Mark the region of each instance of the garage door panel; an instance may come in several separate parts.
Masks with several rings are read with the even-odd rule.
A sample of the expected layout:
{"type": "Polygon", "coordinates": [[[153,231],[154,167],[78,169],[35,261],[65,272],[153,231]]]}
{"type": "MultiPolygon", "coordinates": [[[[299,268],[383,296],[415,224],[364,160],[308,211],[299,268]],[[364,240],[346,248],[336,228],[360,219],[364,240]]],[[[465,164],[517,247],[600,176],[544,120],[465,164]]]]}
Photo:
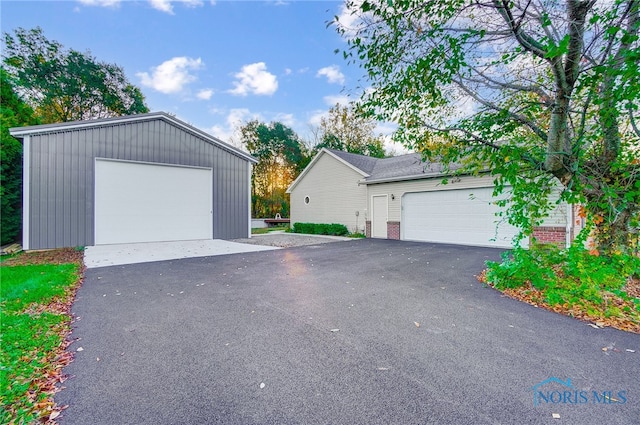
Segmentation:
{"type": "Polygon", "coordinates": [[[103,244],[181,240],[208,239],[212,237],[212,169],[129,162],[102,160],[96,160],[95,205],[95,244],[103,244]]]}
{"type": "Polygon", "coordinates": [[[410,193],[405,194],[402,199],[402,239],[411,240],[484,246],[511,247],[513,237],[518,233],[518,229],[510,225],[495,214],[501,210],[495,203],[495,199],[492,195],[493,188],[478,188],[470,190],[461,189],[441,191],[410,193]]]}

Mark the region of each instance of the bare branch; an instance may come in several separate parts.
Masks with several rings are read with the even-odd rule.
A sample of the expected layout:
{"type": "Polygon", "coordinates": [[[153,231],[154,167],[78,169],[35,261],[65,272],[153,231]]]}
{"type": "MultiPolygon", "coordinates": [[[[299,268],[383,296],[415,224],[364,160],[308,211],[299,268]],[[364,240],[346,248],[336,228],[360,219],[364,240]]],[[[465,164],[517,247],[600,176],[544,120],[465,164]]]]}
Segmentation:
{"type": "MultiPolygon", "coordinates": [[[[499,106],[482,98],[475,92],[471,90],[460,80],[456,79],[451,79],[461,89],[470,96],[484,106],[495,111],[505,111],[504,107],[499,106]]],[[[524,116],[513,112],[507,109],[508,114],[516,121],[526,126],[530,129],[540,138],[546,141],[548,136],[542,129],[533,122],[524,116]]]]}

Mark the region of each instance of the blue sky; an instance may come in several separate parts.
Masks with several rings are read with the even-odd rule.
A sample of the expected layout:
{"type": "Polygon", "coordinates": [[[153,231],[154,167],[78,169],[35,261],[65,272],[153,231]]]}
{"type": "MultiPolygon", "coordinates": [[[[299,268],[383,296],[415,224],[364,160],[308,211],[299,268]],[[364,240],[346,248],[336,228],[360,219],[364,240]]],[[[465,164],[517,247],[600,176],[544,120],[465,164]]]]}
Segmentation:
{"type": "MultiPolygon", "coordinates": [[[[275,1],[141,0],[1,1],[1,31],[12,33],[17,26],[29,29],[40,25],[47,38],[79,51],[90,51],[97,59],[122,66],[131,82],[141,88],[151,111],[165,111],[228,142],[238,123],[254,118],[266,122],[277,120],[289,125],[303,138],[311,139],[310,126],[317,125],[322,114],[337,102],[345,103],[348,95],[356,96],[362,84],[363,71],[355,65],[349,66],[335,50],[345,48],[346,44],[327,22],[344,11],[341,1],[275,1]]],[[[388,133],[388,126],[379,126],[381,132],[388,133]]]]}

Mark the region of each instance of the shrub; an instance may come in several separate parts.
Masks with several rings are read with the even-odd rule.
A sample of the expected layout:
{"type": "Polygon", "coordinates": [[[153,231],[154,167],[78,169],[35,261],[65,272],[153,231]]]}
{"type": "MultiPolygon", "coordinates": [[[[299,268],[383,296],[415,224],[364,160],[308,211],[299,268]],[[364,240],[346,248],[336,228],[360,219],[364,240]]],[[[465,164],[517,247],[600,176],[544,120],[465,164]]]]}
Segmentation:
{"type": "Polygon", "coordinates": [[[317,234],[320,235],[330,235],[345,236],[349,234],[347,227],[341,224],[333,223],[334,224],[316,223],[294,223],[292,230],[295,233],[317,234]]]}
{"type": "MultiPolygon", "coordinates": [[[[627,254],[616,254],[609,256],[601,256],[575,243],[570,249],[563,249],[553,246],[534,246],[527,250],[519,248],[504,254],[502,263],[488,262],[487,281],[499,289],[523,287],[530,284],[534,288],[542,292],[547,302],[552,305],[568,303],[568,305],[583,304],[608,307],[605,294],[615,294],[624,299],[633,299],[624,292],[625,285],[630,277],[637,274],[640,269],[640,258],[627,254]]],[[[640,306],[636,304],[636,308],[640,313],[640,306]]]]}

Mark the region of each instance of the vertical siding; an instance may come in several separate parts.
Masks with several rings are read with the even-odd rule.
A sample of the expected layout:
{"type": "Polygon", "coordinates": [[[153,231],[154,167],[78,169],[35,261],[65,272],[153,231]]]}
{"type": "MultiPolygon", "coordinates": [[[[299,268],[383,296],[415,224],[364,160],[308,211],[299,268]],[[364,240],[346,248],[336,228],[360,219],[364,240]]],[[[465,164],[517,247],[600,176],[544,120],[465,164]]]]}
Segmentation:
{"type": "Polygon", "coordinates": [[[213,238],[235,238],[248,236],[248,168],[250,164],[245,160],[161,119],[147,121],[115,124],[89,129],[79,129],[43,135],[31,136],[31,176],[29,200],[31,208],[30,227],[30,249],[41,249],[94,244],[94,162],[97,157],[136,161],[166,163],[180,165],[208,167],[213,168],[213,238]]]}
{"type": "Polygon", "coordinates": [[[291,223],[301,222],[324,223],[337,223],[344,224],[351,231],[359,231],[363,233],[367,215],[366,186],[357,184],[364,177],[339,161],[327,154],[323,154],[291,192],[291,223]],[[304,199],[308,195],[310,199],[309,204],[305,204],[304,199]],[[360,216],[354,215],[357,210],[360,216]]]}

